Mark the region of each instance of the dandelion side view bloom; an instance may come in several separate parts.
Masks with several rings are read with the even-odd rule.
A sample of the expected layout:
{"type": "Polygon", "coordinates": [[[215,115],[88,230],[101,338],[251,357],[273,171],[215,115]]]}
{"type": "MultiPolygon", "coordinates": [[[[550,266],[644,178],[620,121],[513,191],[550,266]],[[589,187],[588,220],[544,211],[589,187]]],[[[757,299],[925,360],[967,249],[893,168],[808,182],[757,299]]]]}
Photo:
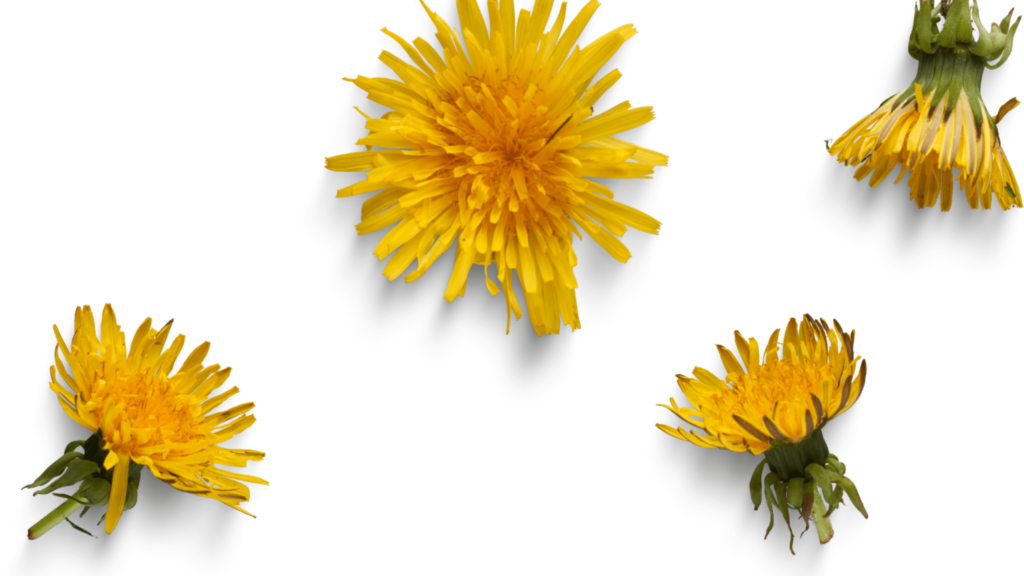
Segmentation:
{"type": "Polygon", "coordinates": [[[971,208],[991,209],[993,193],[1001,209],[1024,206],[1018,184],[1002,148],[997,124],[1020,103],[1014,98],[1002,106],[993,119],[980,97],[983,70],[999,68],[1009,57],[1020,18],[1011,24],[1013,11],[999,24],[993,23],[989,32],[982,23],[977,2],[970,8],[967,0],[946,0],[934,6],[931,0],[923,0],[916,9],[909,45],[910,55],[919,61],[917,77],[909,88],[884,102],[878,109],[861,120],[832,144],[828,152],[847,165],[857,165],[856,178],[861,181],[873,172],[869,185],[878,186],[899,163],[901,169],[897,182],[909,173],[910,198],[921,208],[933,205],[941,196],[941,211],[948,211],[952,203],[954,180],[958,180],[971,208]],[[974,37],[972,18],[978,27],[978,38],[974,37]],[[941,31],[938,25],[941,17],[945,20],[941,31]]]}
{"type": "Polygon", "coordinates": [[[581,228],[614,258],[626,263],[631,253],[619,239],[629,227],[656,235],[661,224],[646,214],[613,200],[612,190],[589,178],[648,178],[668,157],[614,137],[654,119],[653,109],[624,102],[595,115],[596,101],[622,76],[617,69],[592,82],[598,72],[636,31],[631,25],[620,26],[581,49],[576,43],[599,4],[591,0],[567,26],[564,2],[552,26],[545,32],[554,1],[536,0],[533,11],[521,10],[517,18],[512,0],[489,0],[487,20],[475,0],[456,0],[461,27],[457,31],[423,5],[436,28],[441,54],[420,37],[411,44],[384,28],[403,50],[413,65],[386,51],[379,57],[400,79],[358,77],[351,82],[368,93],[368,98],[392,110],[376,120],[367,116],[369,135],[356,142],[368,150],[327,158],[326,168],[336,171],[369,171],[364,180],[338,191],[338,197],[375,192],[362,206],[362,222],[356,226],[360,236],[392,226],[373,252],[380,260],[392,255],[383,272],[390,282],[401,275],[416,260],[415,269],[404,277],[407,283],[418,278],[455,243],[455,264],[444,297],[450,302],[463,293],[473,264],[482,265],[490,295],[505,292],[508,333],[513,312],[519,319],[523,311],[512,288],[513,270],[519,277],[530,319],[538,335],[559,333],[560,321],[575,330],[580,327],[575,292],[573,234],[582,239],[581,228]],[[497,283],[492,280],[487,268],[496,263],[497,283]]]}
{"type": "Polygon", "coordinates": [[[184,492],[217,500],[252,516],[238,505],[249,500],[250,490],[243,482],[268,485],[265,480],[218,468],[222,466],[245,467],[248,461],[261,461],[265,453],[249,450],[223,448],[219,445],[253,425],[252,402],[218,412],[212,412],[239,391],[236,386],[211,398],[211,394],[225,383],[232,369],[202,365],[211,345],[207,342],[196,348],[174,373],[173,368],[185,342],[181,334],[164,350],[173,320],[157,331],[147,318],[137,330],[128,349],[125,345],[125,336],[118,325],[112,307],[108,304],[104,309],[98,338],[91,308],[77,308],[75,316],[75,331],[70,348],[54,326],[58,343],[49,386],[70,418],[95,433],[87,439],[70,443],[62,455],[25,489],[49,485],[33,494],[46,494],[81,483],[74,494],[54,493],[66,501],[28,530],[28,538],[35,539],[65,520],[88,535],[68,517],[80,507],[82,516],[92,507],[107,506],[103,519],[106,533],[112,533],[123,512],[136,504],[142,467],[146,467],[157,478],[184,492]]]}
{"type": "Polygon", "coordinates": [[[763,495],[768,504],[770,519],[766,539],[774,525],[774,509],[778,509],[790,530],[790,550],[793,551],[793,533],[790,524],[790,508],[798,512],[807,526],[813,519],[821,544],[828,543],[834,534],[829,517],[846,495],[866,519],[868,514],[852,481],[845,476],[846,467],[828,449],[821,431],[826,423],[849,409],[860,397],[864,389],[867,364],[853,353],[855,331],[846,334],[836,320],[832,330],[825,321],[805,316],[798,326],[795,319],[790,320],[780,347],[778,329],[770,337],[762,358],[756,339],[745,339],[735,331],[735,341],[742,365],[728,348],[717,346],[727,372],[725,382],[703,368],[694,368],[694,378],[677,375],[679,386],[693,408],[679,407],[673,397],[670,406],[662,405],[688,424],[700,429],[704,433],[658,424],[658,428],[672,436],[705,448],[714,448],[765,456],[755,469],[750,482],[751,497],[756,511],[762,500],[762,476],[765,462],[770,469],[763,482],[763,495]]]}

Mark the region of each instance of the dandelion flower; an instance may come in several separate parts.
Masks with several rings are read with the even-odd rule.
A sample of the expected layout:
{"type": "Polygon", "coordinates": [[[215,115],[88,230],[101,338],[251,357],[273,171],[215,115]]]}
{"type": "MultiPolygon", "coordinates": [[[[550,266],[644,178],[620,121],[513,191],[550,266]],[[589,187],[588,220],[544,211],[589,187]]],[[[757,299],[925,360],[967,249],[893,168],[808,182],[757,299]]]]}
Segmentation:
{"type": "Polygon", "coordinates": [[[567,26],[564,2],[553,25],[545,32],[554,1],[537,0],[532,11],[520,10],[517,20],[512,0],[489,0],[487,20],[475,0],[456,0],[462,30],[452,29],[441,17],[427,9],[442,50],[441,54],[420,37],[411,44],[384,28],[403,50],[413,65],[386,51],[379,57],[400,79],[358,77],[351,81],[368,93],[368,98],[392,110],[376,120],[367,116],[369,135],[356,142],[368,150],[328,158],[326,168],[337,171],[369,171],[364,180],[338,191],[338,197],[375,192],[363,205],[358,234],[368,234],[394,225],[373,252],[380,260],[392,255],[383,272],[390,281],[400,276],[416,260],[416,268],[404,277],[408,283],[422,276],[441,254],[456,245],[455,265],[444,295],[449,302],[463,294],[472,265],[481,264],[490,294],[505,293],[509,329],[512,313],[521,318],[522,309],[512,288],[514,270],[522,286],[529,316],[537,335],[559,333],[560,321],[575,330],[580,327],[575,292],[573,234],[582,239],[581,229],[619,261],[626,262],[631,254],[619,239],[629,227],[656,235],[661,224],[646,214],[613,200],[613,192],[591,178],[648,178],[657,166],[667,166],[667,156],[614,137],[651,121],[654,109],[623,102],[595,115],[595,103],[622,75],[615,69],[593,83],[595,75],[636,31],[631,25],[620,26],[581,49],[576,43],[599,4],[591,0],[567,26]],[[492,281],[487,268],[495,262],[498,282],[492,281]]]}
{"type": "Polygon", "coordinates": [[[842,163],[859,166],[854,176],[861,181],[871,173],[870,186],[883,182],[898,164],[901,168],[897,182],[909,173],[910,198],[920,207],[933,206],[941,196],[941,211],[949,211],[956,178],[971,207],[991,208],[993,193],[1001,209],[1023,206],[1018,184],[1002,148],[997,125],[1007,113],[1020,103],[1015,98],[1006,103],[993,119],[983,103],[980,92],[984,68],[997,69],[1008,59],[1020,18],[1010,26],[1013,11],[999,24],[992,24],[991,31],[985,31],[976,1],[971,12],[967,0],[945,0],[934,7],[931,0],[923,0],[916,11],[909,47],[911,56],[920,61],[917,76],[909,88],[889,99],[836,140],[829,150],[842,163]],[[978,27],[978,39],[974,38],[972,18],[978,27]],[[937,27],[941,17],[945,19],[943,29],[937,27]]]}
{"type": "MultiPolygon", "coordinates": [[[[822,433],[824,425],[853,406],[863,392],[867,372],[866,363],[853,353],[855,332],[845,333],[837,321],[831,330],[825,321],[805,316],[798,328],[796,319],[790,320],[780,347],[778,329],[770,337],[762,358],[756,339],[745,339],[735,331],[735,341],[742,365],[728,348],[717,346],[727,372],[724,382],[709,371],[698,367],[693,370],[694,378],[677,375],[679,386],[693,408],[679,407],[673,397],[668,408],[680,419],[704,433],[658,424],[658,428],[672,436],[705,448],[714,448],[765,456],[756,467],[750,482],[751,497],[756,510],[761,503],[763,467],[767,461],[769,470],[762,487],[771,518],[766,537],[774,525],[774,508],[778,509],[789,527],[791,509],[797,510],[807,525],[813,518],[821,544],[828,542],[834,536],[829,517],[846,495],[866,519],[867,514],[855,486],[845,475],[845,466],[828,449],[822,433]]],[[[793,534],[790,526],[790,548],[792,552],[793,534]]]]}
{"type": "Polygon", "coordinates": [[[245,467],[248,461],[261,461],[265,453],[218,446],[253,425],[252,402],[217,412],[213,412],[239,391],[237,386],[215,396],[210,395],[225,383],[232,370],[218,365],[202,366],[210,345],[204,342],[188,356],[175,373],[172,369],[185,343],[181,334],[164,350],[173,320],[159,330],[151,329],[151,319],[146,319],[134,334],[130,348],[125,347],[125,336],[118,325],[111,305],[104,307],[99,336],[89,306],[75,310],[75,332],[69,348],[55,325],[57,345],[50,386],[69,418],[95,433],[88,439],[68,444],[64,454],[26,489],[53,483],[35,494],[44,494],[82,482],[74,495],[58,494],[66,501],[29,530],[29,538],[34,540],[79,509],[106,505],[105,532],[112,533],[124,510],[134,507],[142,468],[147,467],[155,477],[186,493],[218,500],[249,515],[238,505],[249,500],[249,489],[243,482],[267,484],[266,480],[223,469],[217,466],[245,467]]]}

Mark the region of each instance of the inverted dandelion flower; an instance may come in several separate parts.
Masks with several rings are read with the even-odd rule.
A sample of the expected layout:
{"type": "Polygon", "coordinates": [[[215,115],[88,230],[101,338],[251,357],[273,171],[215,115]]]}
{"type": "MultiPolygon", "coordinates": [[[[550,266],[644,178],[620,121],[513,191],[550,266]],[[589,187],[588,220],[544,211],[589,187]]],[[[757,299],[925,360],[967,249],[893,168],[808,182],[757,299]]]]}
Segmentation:
{"type": "Polygon", "coordinates": [[[910,198],[920,207],[933,206],[941,196],[941,209],[946,212],[951,207],[955,179],[959,182],[971,207],[991,208],[993,194],[1001,209],[1023,206],[1019,187],[1002,147],[997,125],[1007,113],[1020,103],[1015,98],[1003,105],[995,117],[990,115],[981,98],[981,79],[985,68],[997,69],[1009,58],[1020,17],[1010,26],[1013,11],[999,24],[992,24],[990,32],[983,27],[977,2],[970,12],[967,0],[945,0],[936,6],[929,0],[923,0],[917,9],[909,47],[911,56],[920,61],[917,77],[909,88],[885,101],[880,107],[856,124],[832,144],[828,152],[847,165],[858,165],[855,178],[862,180],[871,174],[870,186],[878,186],[899,164],[901,168],[897,182],[909,173],[910,198]],[[975,40],[971,23],[972,15],[980,33],[975,40]],[[946,20],[943,29],[939,29],[940,16],[946,20]]]}

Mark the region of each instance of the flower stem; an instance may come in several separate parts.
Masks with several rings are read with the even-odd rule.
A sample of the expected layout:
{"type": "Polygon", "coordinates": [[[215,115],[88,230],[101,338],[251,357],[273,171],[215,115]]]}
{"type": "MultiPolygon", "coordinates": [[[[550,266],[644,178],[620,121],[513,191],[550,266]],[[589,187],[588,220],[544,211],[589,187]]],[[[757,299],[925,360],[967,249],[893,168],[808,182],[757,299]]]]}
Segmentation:
{"type": "Polygon", "coordinates": [[[33,540],[38,538],[62,522],[81,506],[81,503],[73,499],[67,499],[59,506],[39,521],[28,530],[28,539],[33,540]]]}

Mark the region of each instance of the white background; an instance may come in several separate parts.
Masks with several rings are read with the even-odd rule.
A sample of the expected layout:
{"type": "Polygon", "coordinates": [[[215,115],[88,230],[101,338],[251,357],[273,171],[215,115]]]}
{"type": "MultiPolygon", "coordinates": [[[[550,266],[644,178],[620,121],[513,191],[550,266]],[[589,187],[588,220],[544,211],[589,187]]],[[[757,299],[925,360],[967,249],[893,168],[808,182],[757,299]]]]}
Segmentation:
{"type": "MultiPolygon", "coordinates": [[[[607,1],[586,28],[584,43],[626,22],[640,30],[610,63],[625,74],[597,109],[623,101],[654,106],[659,118],[626,137],[672,157],[653,180],[612,182],[617,198],[662,220],[661,236],[626,233],[633,259],[621,266],[588,239],[576,243],[582,330],[538,339],[525,317],[505,336],[505,299],[488,295],[478,266],[463,297],[450,305],[441,299],[454,258],[450,252],[416,283],[387,282],[372,251],[383,233],[357,237],[361,198],[335,199],[335,191],[362,176],[324,171],[323,157],[352,151],[365,130],[353,106],[381,114],[346,77],[391,75],[376,55],[399,50],[379,29],[434,41],[432,25],[415,0],[324,2],[4,2],[0,14],[0,257],[2,304],[3,463],[0,486],[0,572],[5,574],[274,573],[286,569],[350,574],[791,573],[863,574],[866,569],[983,573],[1005,567],[1020,540],[1019,457],[1022,323],[1019,284],[1024,223],[1019,212],[971,211],[960,192],[950,213],[914,207],[905,183],[871,189],[826,154],[824,144],[912,81],[917,64],[906,53],[913,4],[910,0],[753,2],[607,1]],[[62,525],[33,543],[24,531],[60,501],[19,490],[84,431],[65,417],[46,385],[58,326],[70,337],[75,305],[112,303],[128,336],[147,315],[160,325],[172,317],[190,347],[212,341],[211,361],[231,366],[240,401],[255,401],[258,423],[230,444],[268,452],[247,470],[271,482],[252,491],[253,520],[214,502],[176,492],[144,473],[139,506],[124,515],[114,535],[93,540],[62,525]],[[657,431],[655,423],[676,423],[658,404],[680,394],[673,375],[699,365],[722,373],[714,343],[732,345],[734,328],[760,340],[805,311],[857,329],[857,350],[871,365],[865,393],[854,409],[827,427],[828,446],[846,463],[872,517],[866,521],[848,506],[834,514],[835,540],[821,547],[810,530],[790,556],[784,524],[763,541],[768,511],[753,511],[746,486],[756,458],[694,447],[657,431]]],[[[1010,96],[1024,96],[1024,53],[985,77],[983,93],[993,114],[1010,96]]],[[[999,125],[1009,159],[1024,174],[1024,112],[1017,110],[999,125]]],[[[984,0],[985,21],[1001,20],[1014,1],[984,0]]],[[[430,7],[455,24],[455,0],[433,0],[430,7]]]]}

